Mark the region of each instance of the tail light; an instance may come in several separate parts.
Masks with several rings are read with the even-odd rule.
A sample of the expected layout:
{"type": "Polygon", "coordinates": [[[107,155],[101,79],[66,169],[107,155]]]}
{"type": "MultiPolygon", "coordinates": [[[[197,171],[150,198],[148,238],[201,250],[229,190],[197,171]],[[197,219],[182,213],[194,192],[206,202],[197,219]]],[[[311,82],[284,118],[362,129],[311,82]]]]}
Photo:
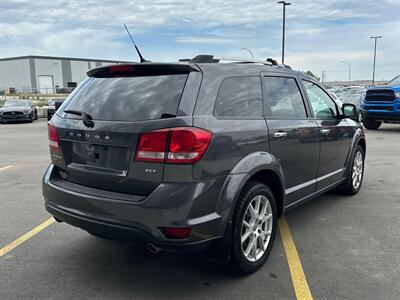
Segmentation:
{"type": "Polygon", "coordinates": [[[57,128],[53,125],[50,123],[48,123],[48,137],[49,141],[50,151],[60,151],[59,140],[60,142],[57,132],[57,128]]]}
{"type": "Polygon", "coordinates": [[[170,129],[158,130],[142,134],[140,137],[136,158],[136,160],[141,161],[163,162],[177,164],[190,164],[199,161],[207,149],[212,137],[212,133],[203,129],[191,127],[180,127],[170,129]]]}
{"type": "Polygon", "coordinates": [[[167,138],[169,130],[165,129],[163,130],[159,130],[146,133],[142,134],[140,137],[138,149],[136,159],[142,161],[163,162],[165,157],[166,146],[167,138]]]}
{"type": "Polygon", "coordinates": [[[203,155],[208,147],[212,137],[212,133],[208,131],[202,129],[196,128],[176,128],[171,130],[171,136],[169,146],[169,150],[167,158],[167,163],[193,163],[199,160],[203,155]]]}

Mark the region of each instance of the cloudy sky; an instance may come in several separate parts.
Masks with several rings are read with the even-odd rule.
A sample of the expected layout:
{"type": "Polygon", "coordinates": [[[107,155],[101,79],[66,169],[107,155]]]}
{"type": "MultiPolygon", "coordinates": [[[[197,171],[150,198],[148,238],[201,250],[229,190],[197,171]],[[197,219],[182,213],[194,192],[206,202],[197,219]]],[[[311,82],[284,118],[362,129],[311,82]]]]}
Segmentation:
{"type": "MultiPolygon", "coordinates": [[[[207,1],[197,0],[167,0],[135,1],[122,0],[50,1],[0,0],[0,57],[27,55],[53,55],[125,60],[138,60],[133,51],[128,37],[122,26],[126,22],[145,57],[153,61],[175,61],[179,58],[192,57],[201,53],[208,53],[220,56],[250,57],[241,47],[250,48],[258,59],[270,57],[280,60],[281,46],[282,7],[276,1],[262,0],[213,0],[207,1]]],[[[377,79],[389,79],[400,73],[400,0],[294,0],[287,10],[287,26],[286,63],[299,70],[310,70],[320,75],[324,70],[328,80],[347,79],[347,66],[339,62],[345,60],[351,64],[353,79],[371,79],[374,41],[368,37],[381,34],[384,38],[378,41],[377,68],[377,79]]]]}

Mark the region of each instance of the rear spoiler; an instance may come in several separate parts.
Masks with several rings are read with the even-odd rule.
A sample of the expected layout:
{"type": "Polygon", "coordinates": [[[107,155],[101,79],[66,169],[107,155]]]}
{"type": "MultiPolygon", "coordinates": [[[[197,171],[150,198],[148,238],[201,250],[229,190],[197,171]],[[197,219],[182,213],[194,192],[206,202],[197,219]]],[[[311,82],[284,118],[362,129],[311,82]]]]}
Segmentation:
{"type": "Polygon", "coordinates": [[[102,67],[95,68],[88,71],[87,74],[90,77],[104,78],[113,77],[124,77],[147,76],[167,75],[182,74],[187,74],[191,72],[198,72],[200,71],[195,65],[191,64],[164,63],[132,63],[130,64],[122,64],[110,65],[102,67]]]}

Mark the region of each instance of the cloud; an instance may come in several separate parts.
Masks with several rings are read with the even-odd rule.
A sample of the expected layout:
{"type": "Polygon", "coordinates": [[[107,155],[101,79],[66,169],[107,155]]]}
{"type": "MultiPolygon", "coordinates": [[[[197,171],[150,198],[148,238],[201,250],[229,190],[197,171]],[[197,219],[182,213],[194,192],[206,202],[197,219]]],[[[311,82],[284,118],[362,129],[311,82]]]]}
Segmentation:
{"type": "MultiPolygon", "coordinates": [[[[274,1],[258,0],[245,1],[239,0],[184,0],[150,0],[146,1],[110,0],[95,1],[59,0],[48,1],[0,0],[0,57],[34,54],[131,60],[137,58],[121,25],[126,23],[134,34],[136,40],[145,55],[156,61],[172,61],[182,57],[189,57],[201,53],[214,53],[220,56],[247,56],[242,47],[249,47],[258,58],[273,57],[279,59],[281,48],[282,7],[274,1]]],[[[309,70],[319,73],[324,69],[330,79],[346,79],[346,69],[339,62],[343,60],[351,61],[355,79],[370,78],[372,54],[371,33],[385,36],[379,41],[377,75],[386,78],[393,77],[400,69],[400,25],[398,20],[399,0],[376,1],[372,0],[338,0],[334,1],[320,0],[298,1],[287,8],[286,62],[298,69],[309,70]]]]}
{"type": "Polygon", "coordinates": [[[224,38],[212,37],[192,36],[187,36],[185,37],[179,37],[175,39],[176,41],[180,43],[199,44],[233,44],[237,42],[237,40],[233,39],[224,38]]]}

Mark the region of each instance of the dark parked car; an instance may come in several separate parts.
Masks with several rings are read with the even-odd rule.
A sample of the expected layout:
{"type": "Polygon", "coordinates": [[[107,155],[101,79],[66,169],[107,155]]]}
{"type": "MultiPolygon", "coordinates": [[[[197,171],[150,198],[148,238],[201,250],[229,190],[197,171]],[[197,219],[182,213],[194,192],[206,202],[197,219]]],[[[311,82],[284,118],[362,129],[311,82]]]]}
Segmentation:
{"type": "Polygon", "coordinates": [[[62,104],[65,100],[66,99],[56,98],[58,99],[54,99],[49,102],[49,105],[47,109],[47,119],[50,120],[57,110],[62,104]]]}
{"type": "Polygon", "coordinates": [[[143,241],[152,252],[167,250],[198,250],[207,248],[222,255],[238,269],[247,273],[254,272],[264,264],[273,246],[277,228],[277,220],[285,211],[334,188],[352,196],[360,190],[363,177],[366,143],[362,127],[352,119],[356,117],[354,105],[346,104],[340,109],[319,83],[305,74],[266,62],[218,63],[200,55],[186,64],[140,63],[107,66],[90,70],[87,78],[71,95],[49,122],[49,141],[52,162],[43,177],[43,192],[46,208],[56,219],[81,228],[96,236],[119,239],[133,239],[143,241]]]}
{"type": "Polygon", "coordinates": [[[34,106],[33,102],[29,100],[8,100],[0,110],[0,122],[5,123],[11,121],[28,121],[32,122],[38,118],[36,105],[34,106]]]}

